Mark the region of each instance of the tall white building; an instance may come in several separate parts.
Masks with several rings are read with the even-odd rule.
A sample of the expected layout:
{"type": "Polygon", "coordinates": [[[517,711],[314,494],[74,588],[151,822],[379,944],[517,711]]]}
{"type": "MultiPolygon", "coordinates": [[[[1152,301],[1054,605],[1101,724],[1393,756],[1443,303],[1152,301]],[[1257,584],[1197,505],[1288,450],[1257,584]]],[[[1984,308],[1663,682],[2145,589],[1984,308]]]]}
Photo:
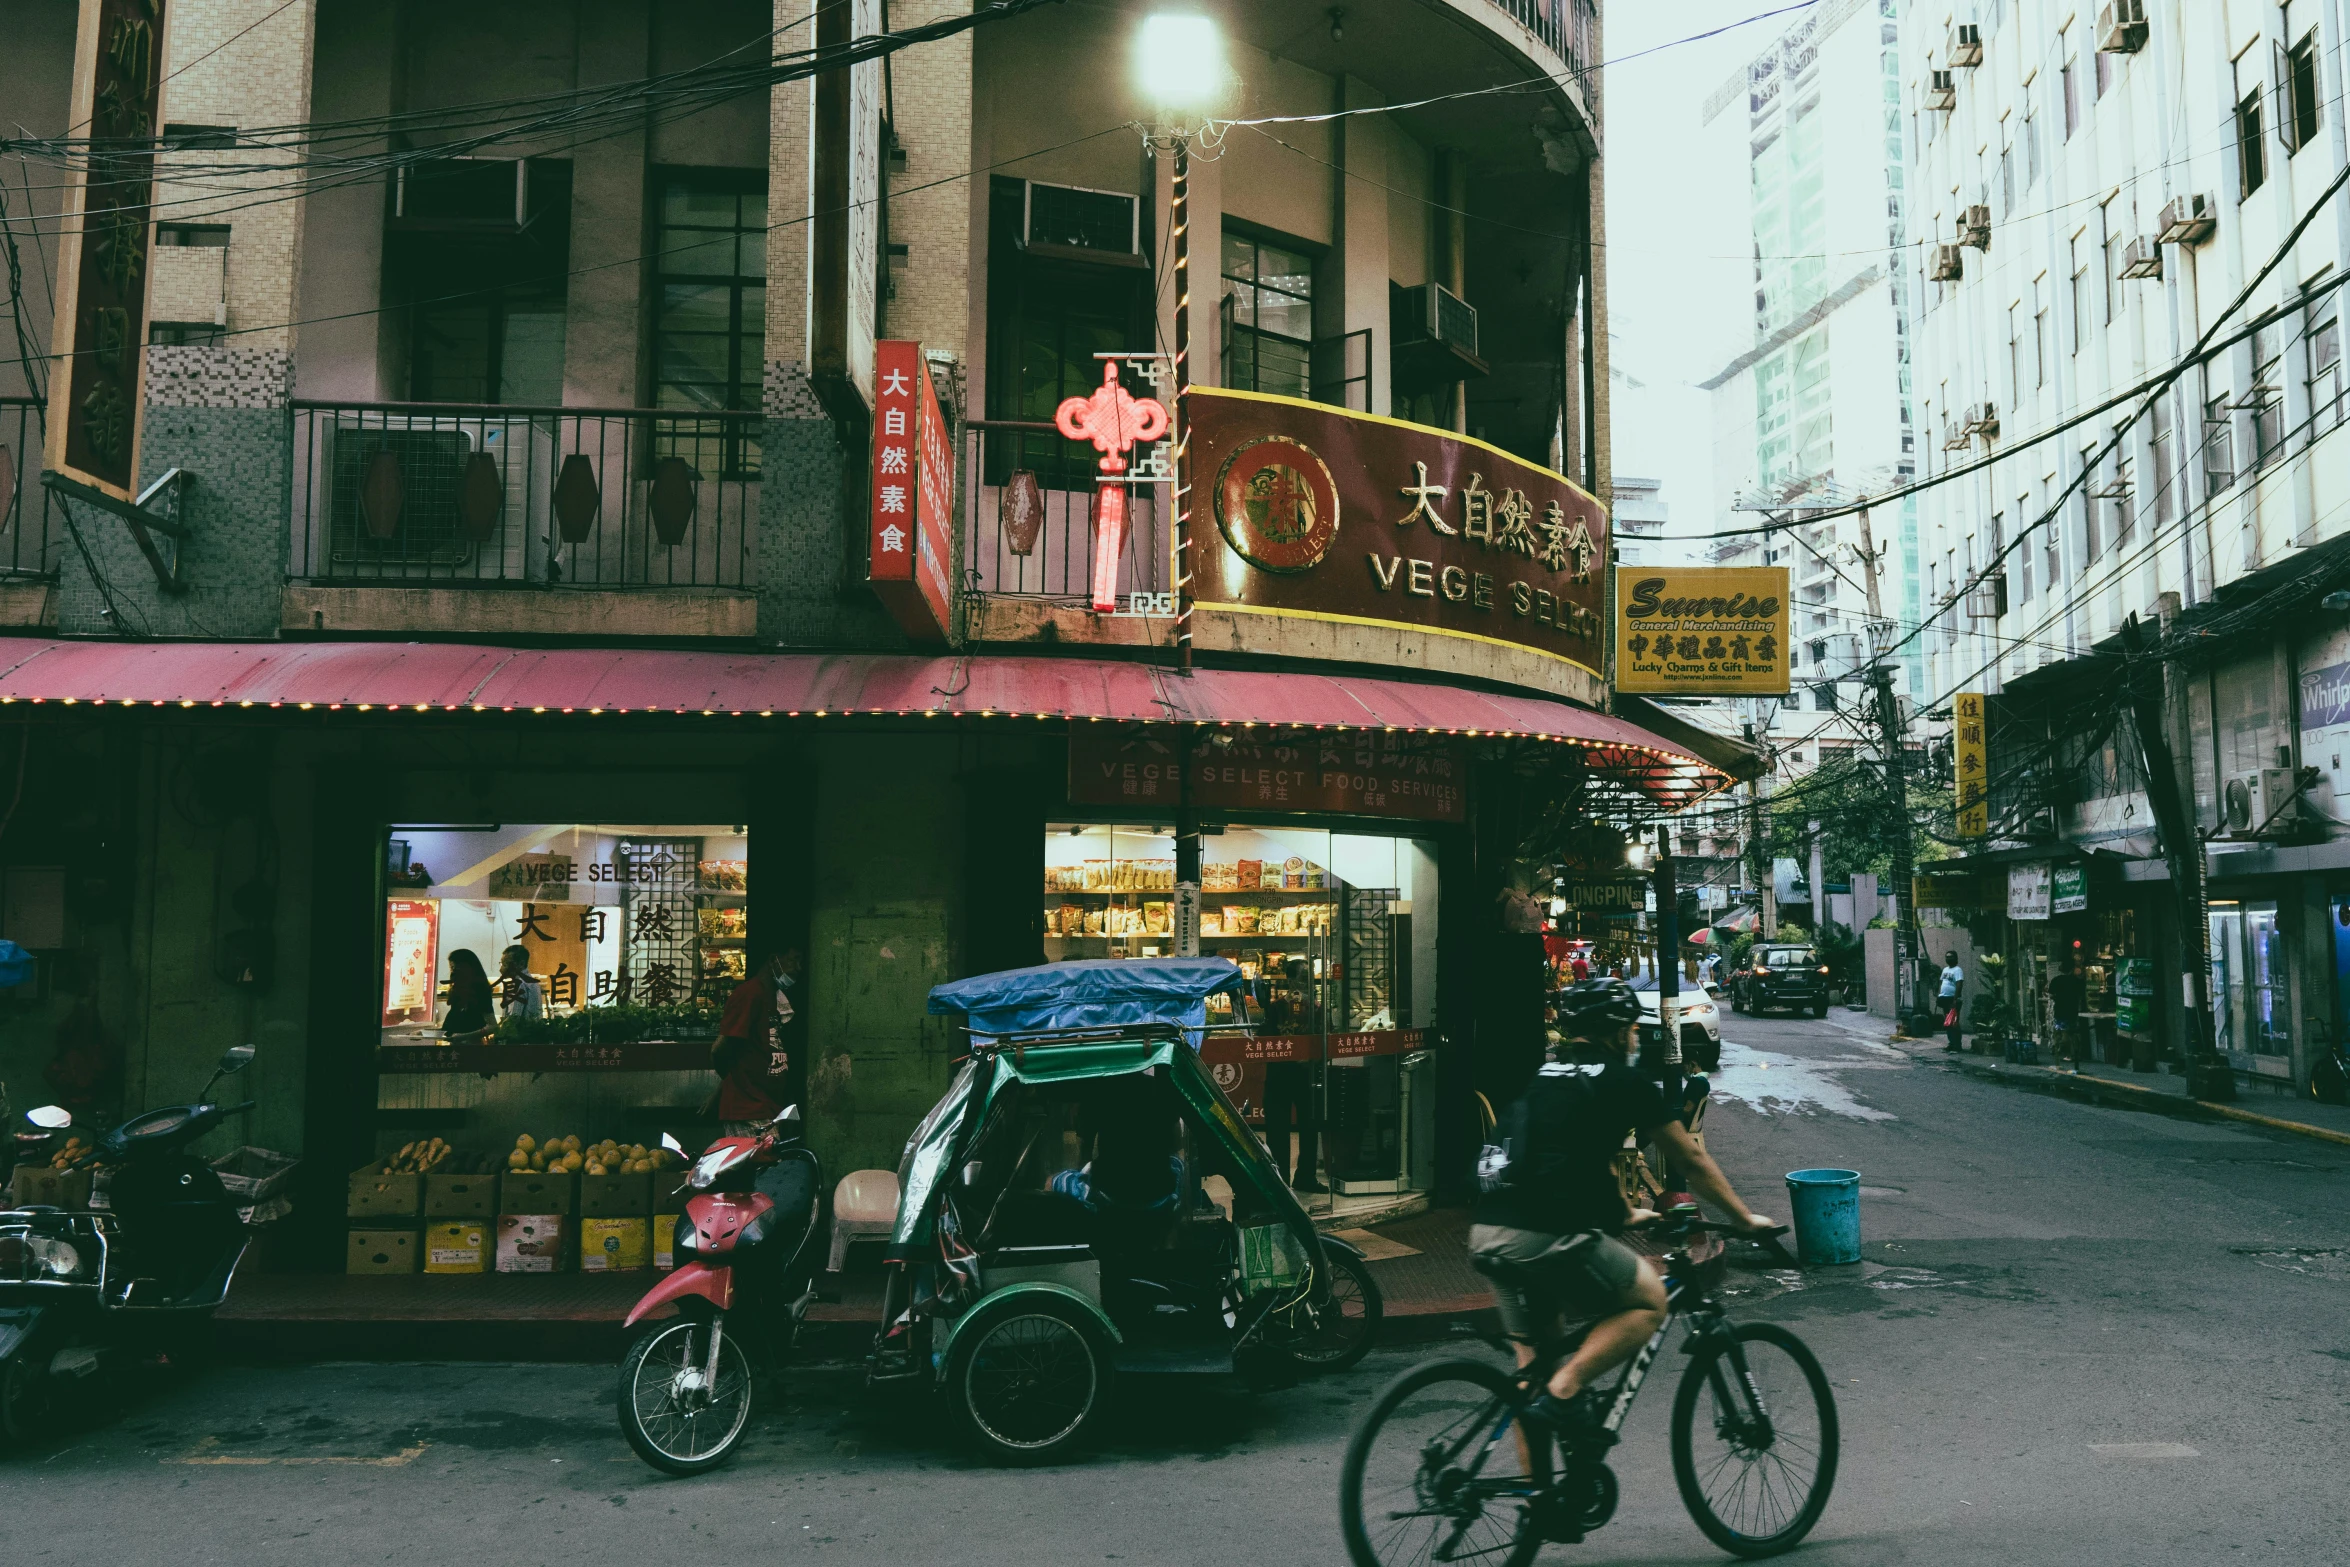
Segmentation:
{"type": "MultiPolygon", "coordinates": [[[[1721,289],[1692,302],[1720,349],[1719,367],[1703,385],[1713,396],[1715,518],[1725,530],[1789,520],[1785,530],[1724,541],[1723,563],[1786,565],[1794,588],[1797,691],[1788,704],[1807,716],[1778,726],[1856,738],[1852,724],[1831,719],[1864,700],[1855,676],[1868,658],[1868,594],[1857,518],[1804,523],[1809,513],[1900,487],[1912,477],[1915,445],[1906,334],[1911,271],[1903,266],[1905,175],[1899,110],[1900,37],[1895,0],[1828,0],[1801,17],[1705,101],[1697,199],[1718,215],[1726,243],[1752,253],[1752,290],[1721,289]]],[[[1872,515],[1882,617],[1905,626],[1919,613],[1914,509],[1896,502],[1872,515]]]]}

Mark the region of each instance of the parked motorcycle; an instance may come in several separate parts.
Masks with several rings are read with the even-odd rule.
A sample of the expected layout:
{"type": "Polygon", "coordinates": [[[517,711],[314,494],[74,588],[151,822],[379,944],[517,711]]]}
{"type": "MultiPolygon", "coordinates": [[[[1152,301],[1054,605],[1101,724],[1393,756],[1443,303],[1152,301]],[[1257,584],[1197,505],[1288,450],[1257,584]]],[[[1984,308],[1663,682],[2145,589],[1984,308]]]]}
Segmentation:
{"type": "MultiPolygon", "coordinates": [[[[747,1430],[754,1404],[754,1372],[772,1367],[789,1352],[815,1295],[814,1274],[824,1190],[822,1164],[802,1142],[799,1109],[794,1105],[752,1136],[721,1136],[690,1166],[681,1189],[692,1191],[674,1234],[677,1268],[648,1291],[625,1320],[631,1327],[666,1303],[677,1306],[677,1315],[655,1322],[631,1345],[622,1362],[617,1398],[620,1425],[631,1446],[651,1467],[683,1476],[714,1468],[730,1457],[747,1430]]],[[[664,1134],[663,1145],[683,1156],[683,1147],[664,1134]]]]}
{"type": "MultiPolygon", "coordinates": [[[[61,1381],[89,1377],[118,1355],[170,1352],[201,1334],[224,1299],[249,1237],[237,1204],[209,1164],[185,1151],[188,1145],[254,1102],[225,1106],[210,1101],[215,1084],[249,1066],[255,1048],[244,1044],[227,1051],[194,1103],[150,1110],[100,1135],[71,1161],[76,1169],[102,1163],[112,1169],[107,1210],[85,1212],[40,1205],[0,1212],[0,1439],[22,1442],[36,1431],[61,1381]]],[[[57,1141],[74,1123],[69,1111],[48,1105],[26,1113],[34,1132],[19,1135],[19,1145],[37,1148],[57,1141]]]]}

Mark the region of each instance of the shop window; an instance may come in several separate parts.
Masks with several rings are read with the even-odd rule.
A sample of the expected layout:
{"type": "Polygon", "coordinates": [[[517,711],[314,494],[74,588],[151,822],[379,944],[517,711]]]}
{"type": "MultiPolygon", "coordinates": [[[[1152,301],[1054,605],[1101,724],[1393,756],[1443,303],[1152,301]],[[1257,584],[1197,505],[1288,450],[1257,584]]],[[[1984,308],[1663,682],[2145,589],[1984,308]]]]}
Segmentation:
{"type": "Polygon", "coordinates": [[[623,1043],[710,1034],[717,1009],[746,972],[748,841],[736,828],[543,825],[464,828],[394,826],[389,835],[382,1042],[387,1045],[623,1043]],[[468,983],[476,965],[489,983],[486,997],[468,983]]]}
{"type": "MultiPolygon", "coordinates": [[[[764,171],[695,170],[670,172],[662,177],[654,348],[655,407],[691,411],[756,410],[761,407],[764,368],[764,297],[767,217],[764,171]]],[[[676,452],[701,467],[717,461],[730,476],[757,473],[757,441],[736,436],[724,452],[676,452]]]]}
{"type": "MultiPolygon", "coordinates": [[[[1284,1122],[1283,1144],[1301,1190],[1326,1184],[1338,1198],[1425,1188],[1433,1176],[1433,1057],[1427,1053],[1436,1019],[1437,852],[1428,840],[1233,824],[1203,840],[1199,951],[1233,960],[1248,982],[1242,995],[1211,997],[1206,1055],[1219,1083],[1248,1118],[1261,1123],[1269,1108],[1284,1122]]],[[[1162,957],[1175,954],[1175,840],[1166,825],[1057,824],[1048,827],[1042,888],[1046,954],[1053,959],[1162,957]]]]}
{"type": "Polygon", "coordinates": [[[2225,1053],[2278,1057],[2290,1055],[2289,999],[2287,991],[2287,956],[2274,900],[2212,901],[2208,911],[2212,994],[2217,1049],[2225,1053]]]}

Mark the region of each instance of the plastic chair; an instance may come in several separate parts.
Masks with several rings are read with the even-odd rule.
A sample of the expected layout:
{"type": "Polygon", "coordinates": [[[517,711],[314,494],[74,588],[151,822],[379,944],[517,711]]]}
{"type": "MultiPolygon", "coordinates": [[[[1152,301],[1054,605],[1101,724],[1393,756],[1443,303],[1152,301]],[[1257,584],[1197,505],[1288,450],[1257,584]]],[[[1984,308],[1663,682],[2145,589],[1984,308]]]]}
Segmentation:
{"type": "Polygon", "coordinates": [[[828,1272],[841,1273],[850,1243],[858,1237],[888,1235],[894,1227],[901,1191],[894,1171],[869,1169],[849,1172],[839,1182],[835,1191],[828,1272]]]}

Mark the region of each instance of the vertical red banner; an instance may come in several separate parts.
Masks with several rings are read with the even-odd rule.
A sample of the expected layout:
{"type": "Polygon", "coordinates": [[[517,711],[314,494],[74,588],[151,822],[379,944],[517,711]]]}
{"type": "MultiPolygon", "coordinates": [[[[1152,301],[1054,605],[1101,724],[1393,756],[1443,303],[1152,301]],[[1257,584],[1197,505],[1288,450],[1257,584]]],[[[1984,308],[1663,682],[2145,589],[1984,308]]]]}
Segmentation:
{"type": "Polygon", "coordinates": [[[954,491],[952,451],[941,406],[919,343],[902,339],[877,342],[868,579],[880,601],[904,631],[918,642],[946,642],[951,631],[951,521],[954,491]]]}

